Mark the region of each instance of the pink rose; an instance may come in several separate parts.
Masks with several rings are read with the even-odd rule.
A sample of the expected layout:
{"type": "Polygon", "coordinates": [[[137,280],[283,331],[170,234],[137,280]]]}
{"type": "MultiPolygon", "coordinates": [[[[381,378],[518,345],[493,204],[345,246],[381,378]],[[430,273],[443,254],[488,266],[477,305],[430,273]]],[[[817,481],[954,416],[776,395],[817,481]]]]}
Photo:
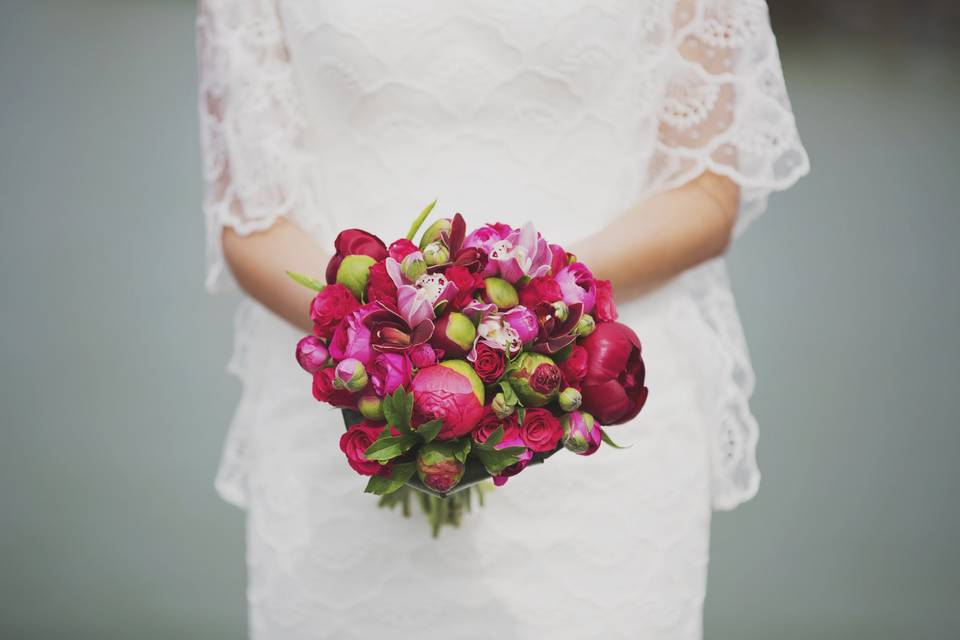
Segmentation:
{"type": "Polygon", "coordinates": [[[354,358],[358,360],[365,366],[370,366],[374,353],[371,347],[371,332],[364,322],[366,317],[379,308],[375,302],[352,311],[337,328],[329,345],[329,353],[338,361],[348,358],[354,358]]]}
{"type": "Polygon", "coordinates": [[[399,353],[383,353],[374,360],[369,372],[370,380],[376,394],[381,397],[391,394],[398,388],[409,385],[412,375],[412,365],[406,355],[399,353]]]}
{"type": "Polygon", "coordinates": [[[347,287],[341,284],[333,284],[327,286],[316,295],[311,304],[310,311],[311,318],[314,324],[314,333],[321,338],[330,338],[343,318],[360,306],[356,299],[347,287]]]}
{"type": "Polygon", "coordinates": [[[534,408],[526,411],[523,423],[520,428],[520,433],[525,445],[535,452],[548,452],[555,449],[563,436],[563,429],[559,421],[548,409],[534,408]]]}

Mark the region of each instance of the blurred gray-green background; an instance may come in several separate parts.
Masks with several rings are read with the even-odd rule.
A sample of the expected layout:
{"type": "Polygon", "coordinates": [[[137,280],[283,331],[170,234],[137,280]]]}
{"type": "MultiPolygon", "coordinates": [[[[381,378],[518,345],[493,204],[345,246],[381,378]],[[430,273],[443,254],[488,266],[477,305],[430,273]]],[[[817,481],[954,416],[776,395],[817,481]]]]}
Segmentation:
{"type": "MultiPolygon", "coordinates": [[[[222,371],[230,350],[231,298],[208,298],[203,289],[203,233],[195,111],[194,6],[189,1],[0,0],[0,550],[0,638],[143,639],[243,637],[243,514],[216,499],[210,483],[239,386],[222,371]]],[[[771,2],[789,86],[814,172],[796,188],[772,200],[771,211],[732,248],[730,264],[759,379],[754,408],[762,427],[759,455],[764,477],[759,497],[739,510],[715,517],[705,625],[706,639],[960,639],[960,403],[960,213],[956,195],[960,181],[960,32],[955,1],[771,2]]]]}

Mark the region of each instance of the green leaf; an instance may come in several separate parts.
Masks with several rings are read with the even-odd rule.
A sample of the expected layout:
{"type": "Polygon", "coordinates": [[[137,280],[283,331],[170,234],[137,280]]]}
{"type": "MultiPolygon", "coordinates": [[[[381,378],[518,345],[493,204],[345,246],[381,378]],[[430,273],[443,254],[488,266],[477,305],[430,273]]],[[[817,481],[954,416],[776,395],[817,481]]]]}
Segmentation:
{"type": "Polygon", "coordinates": [[[518,424],[523,425],[525,419],[526,409],[523,407],[517,407],[516,411],[518,419],[518,424]]]}
{"type": "Polygon", "coordinates": [[[413,222],[405,238],[412,241],[421,226],[433,209],[437,203],[437,199],[426,206],[413,222]]]}
{"type": "Polygon", "coordinates": [[[518,447],[507,447],[499,449],[476,448],[474,451],[482,464],[491,475],[497,475],[505,469],[510,466],[517,463],[520,455],[524,454],[525,448],[517,446],[518,447]]]}
{"type": "Polygon", "coordinates": [[[512,386],[505,380],[500,382],[500,387],[503,393],[505,402],[510,406],[515,406],[518,404],[519,400],[512,386]]]}
{"type": "Polygon", "coordinates": [[[431,442],[438,434],[442,428],[443,424],[442,420],[435,419],[421,425],[416,429],[416,433],[427,443],[431,442]]]}
{"type": "Polygon", "coordinates": [[[325,284],[309,276],[291,271],[286,271],[287,275],[294,281],[307,288],[319,292],[325,288],[325,284]]]}
{"type": "Polygon", "coordinates": [[[389,426],[384,428],[384,433],[364,451],[364,456],[369,460],[384,462],[388,461],[401,455],[410,449],[419,442],[419,438],[413,434],[405,434],[398,436],[383,435],[389,433],[389,426]]]}
{"type": "Polygon", "coordinates": [[[416,463],[411,462],[409,463],[401,463],[392,465],[390,477],[378,476],[372,476],[369,480],[364,492],[383,496],[394,492],[400,489],[413,475],[416,471],[416,463]]]}
{"type": "Polygon", "coordinates": [[[408,434],[413,432],[411,425],[412,412],[413,406],[413,394],[407,394],[403,387],[398,387],[395,392],[391,395],[386,396],[383,400],[383,406],[384,416],[387,423],[395,427],[403,434],[408,434]]]}
{"type": "Polygon", "coordinates": [[[630,448],[630,445],[626,446],[619,445],[615,442],[610,437],[604,429],[600,428],[601,438],[604,443],[617,449],[625,449],[630,448]]]}
{"type": "Polygon", "coordinates": [[[472,442],[469,437],[463,439],[460,441],[458,450],[454,452],[455,459],[464,464],[471,450],[472,442]]]}

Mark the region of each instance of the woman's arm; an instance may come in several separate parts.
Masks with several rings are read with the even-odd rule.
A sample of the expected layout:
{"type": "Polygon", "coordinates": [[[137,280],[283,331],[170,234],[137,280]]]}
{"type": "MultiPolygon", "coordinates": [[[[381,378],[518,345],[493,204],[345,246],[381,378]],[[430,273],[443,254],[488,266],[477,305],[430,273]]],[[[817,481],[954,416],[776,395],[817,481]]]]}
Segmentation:
{"type": "Polygon", "coordinates": [[[307,333],[312,331],[308,310],[315,293],[292,281],[286,274],[287,270],[322,277],[329,257],[302,229],[280,217],[277,222],[264,231],[244,236],[237,234],[232,228],[226,227],[222,235],[224,256],[237,282],[246,293],[276,314],[307,333]]]}
{"type": "Polygon", "coordinates": [[[692,181],[674,189],[652,196],[573,248],[573,252],[585,263],[598,278],[611,280],[618,299],[629,299],[651,289],[687,269],[724,253],[730,241],[739,204],[739,187],[731,179],[706,171],[692,181]]]}

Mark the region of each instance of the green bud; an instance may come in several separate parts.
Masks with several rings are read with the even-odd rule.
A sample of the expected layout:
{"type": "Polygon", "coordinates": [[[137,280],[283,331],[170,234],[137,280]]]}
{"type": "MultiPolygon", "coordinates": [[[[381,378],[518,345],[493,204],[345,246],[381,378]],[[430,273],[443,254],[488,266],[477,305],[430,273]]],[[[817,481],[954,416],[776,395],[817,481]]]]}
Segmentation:
{"type": "Polygon", "coordinates": [[[557,397],[562,374],[552,359],[545,355],[531,352],[525,352],[518,357],[511,366],[507,373],[507,379],[522,403],[526,407],[542,407],[548,404],[557,397]]]}
{"type": "Polygon", "coordinates": [[[491,408],[497,417],[502,420],[505,419],[514,413],[515,407],[506,402],[504,394],[502,392],[496,394],[491,404],[491,408]]]}
{"type": "Polygon", "coordinates": [[[423,254],[425,262],[427,266],[433,266],[447,263],[450,258],[449,250],[442,242],[439,241],[428,244],[423,250],[423,254]]]}
{"type": "Polygon", "coordinates": [[[561,409],[566,412],[576,411],[581,406],[582,398],[581,392],[572,387],[567,387],[558,395],[558,402],[561,409]]]}
{"type": "Polygon", "coordinates": [[[438,219],[428,227],[421,238],[419,248],[423,251],[430,244],[440,239],[442,232],[448,232],[451,228],[451,221],[448,219],[438,219]]]}
{"type": "Polygon", "coordinates": [[[447,356],[456,358],[461,357],[471,350],[477,334],[476,328],[471,320],[465,314],[458,312],[451,312],[441,317],[437,322],[432,344],[441,348],[446,352],[447,356]]]}
{"type": "Polygon", "coordinates": [[[456,441],[444,442],[435,441],[424,445],[420,448],[417,458],[417,469],[418,475],[423,484],[439,493],[446,493],[455,487],[463,477],[465,470],[465,465],[457,456],[461,446],[456,441]]]}
{"type": "Polygon", "coordinates": [[[576,327],[574,332],[581,337],[586,337],[593,333],[596,327],[596,323],[592,316],[584,314],[581,318],[576,327]]]}
{"type": "Polygon", "coordinates": [[[404,276],[410,281],[415,282],[427,272],[427,264],[422,254],[412,253],[405,257],[401,263],[401,270],[404,276]]]}
{"type": "Polygon", "coordinates": [[[337,366],[333,382],[334,387],[341,390],[345,389],[350,392],[355,393],[360,391],[366,387],[369,381],[364,365],[356,359],[349,358],[340,362],[337,366]]]}
{"type": "Polygon", "coordinates": [[[383,408],[381,399],[375,395],[367,395],[360,398],[358,404],[358,408],[361,414],[367,419],[373,421],[380,421],[384,420],[383,408]]]}
{"type": "Polygon", "coordinates": [[[503,279],[495,277],[489,277],[484,280],[485,286],[485,298],[490,302],[496,305],[499,310],[506,310],[516,306],[520,303],[517,292],[513,285],[503,279]]]}
{"type": "Polygon", "coordinates": [[[567,305],[562,301],[557,301],[553,303],[554,313],[555,318],[561,322],[566,321],[569,315],[569,310],[567,305]]]}
{"type": "Polygon", "coordinates": [[[357,299],[363,301],[369,277],[369,273],[371,266],[376,262],[372,257],[364,255],[350,255],[344,257],[337,271],[336,278],[336,282],[344,285],[352,292],[357,299]]]}

